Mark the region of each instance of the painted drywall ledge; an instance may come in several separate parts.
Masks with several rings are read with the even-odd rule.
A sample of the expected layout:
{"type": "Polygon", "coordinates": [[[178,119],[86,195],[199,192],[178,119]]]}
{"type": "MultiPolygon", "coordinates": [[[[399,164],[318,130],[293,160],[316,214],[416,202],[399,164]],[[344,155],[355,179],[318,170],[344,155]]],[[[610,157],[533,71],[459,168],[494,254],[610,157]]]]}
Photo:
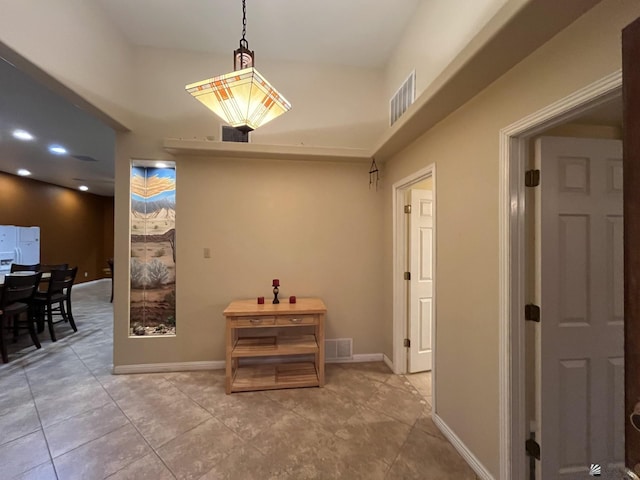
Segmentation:
{"type": "Polygon", "coordinates": [[[166,151],[174,155],[192,155],[212,157],[256,159],[254,158],[285,160],[294,160],[317,161],[325,160],[338,161],[367,162],[371,161],[368,150],[355,148],[326,147],[297,145],[265,145],[249,143],[243,143],[221,142],[200,140],[166,139],[163,144],[166,151]]]}
{"type": "Polygon", "coordinates": [[[131,127],[133,118],[131,107],[133,98],[131,89],[134,60],[132,48],[95,3],[66,0],[33,3],[19,0],[2,1],[2,14],[0,18],[0,42],[93,105],[115,121],[114,129],[124,126],[131,127]]]}
{"type": "MultiPolygon", "coordinates": [[[[473,39],[425,89],[403,116],[385,132],[372,149],[371,155],[382,162],[394,155],[421,135],[424,131],[437,123],[523,59],[539,46],[596,4],[599,0],[578,0],[570,2],[511,0],[504,5],[473,39]]],[[[399,49],[396,54],[399,58],[392,59],[389,65],[409,62],[401,56],[412,55],[411,49],[399,49]]]]}

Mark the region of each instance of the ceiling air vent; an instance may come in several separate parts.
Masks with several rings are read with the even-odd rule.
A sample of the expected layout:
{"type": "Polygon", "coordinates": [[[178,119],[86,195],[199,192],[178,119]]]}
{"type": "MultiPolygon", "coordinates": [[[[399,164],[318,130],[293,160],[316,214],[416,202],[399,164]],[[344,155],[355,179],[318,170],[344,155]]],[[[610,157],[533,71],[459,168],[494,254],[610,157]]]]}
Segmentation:
{"type": "Polygon", "coordinates": [[[86,162],[97,162],[97,159],[87,155],[72,155],[72,157],[78,160],[86,162]]]}
{"type": "Polygon", "coordinates": [[[92,179],[76,178],[72,178],[73,181],[81,182],[86,183],[99,183],[112,184],[115,182],[114,179],[100,179],[96,178],[92,179]]]}
{"type": "Polygon", "coordinates": [[[234,127],[222,125],[222,133],[221,137],[223,142],[228,142],[249,143],[249,132],[242,132],[234,127]]]}
{"type": "Polygon", "coordinates": [[[414,101],[415,99],[415,71],[412,71],[408,78],[403,83],[390,100],[390,126],[394,124],[405,112],[414,101]]]}

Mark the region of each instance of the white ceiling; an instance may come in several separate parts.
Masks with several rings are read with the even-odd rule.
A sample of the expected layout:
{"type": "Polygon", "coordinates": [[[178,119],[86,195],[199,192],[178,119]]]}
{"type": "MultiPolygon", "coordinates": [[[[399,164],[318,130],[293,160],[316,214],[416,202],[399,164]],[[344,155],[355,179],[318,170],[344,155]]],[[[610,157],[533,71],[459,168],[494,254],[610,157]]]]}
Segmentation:
{"type": "Polygon", "coordinates": [[[92,193],[113,196],[115,132],[95,118],[35,81],[9,63],[0,58],[0,170],[13,174],[22,168],[32,171],[31,178],[71,188],[87,185],[92,193]],[[14,129],[22,129],[31,133],[35,138],[27,143],[11,136],[14,129]],[[68,155],[52,155],[47,149],[52,143],[63,146],[69,151],[68,155]],[[87,157],[96,161],[79,160],[73,156],[87,157]]]}
{"type": "MultiPolygon", "coordinates": [[[[256,52],[256,62],[259,67],[260,58],[380,67],[385,64],[421,0],[247,0],[247,39],[250,48],[256,52]]],[[[231,55],[242,35],[242,1],[238,0],[95,0],[130,43],[135,45],[227,54],[231,55]]]]}
{"type": "MultiPolygon", "coordinates": [[[[0,170],[15,174],[18,168],[27,168],[33,172],[32,178],[72,188],[87,183],[91,192],[102,195],[113,195],[115,134],[111,129],[80,109],[37,83],[10,65],[0,59],[0,170]],[[20,142],[10,135],[15,127],[31,131],[37,138],[30,143],[20,142]],[[71,155],[59,157],[49,154],[46,147],[54,142],[64,145],[71,155]],[[73,154],[91,157],[98,161],[89,162],[76,159],[73,154]]],[[[256,63],[258,68],[262,59],[273,59],[379,67],[385,64],[412,16],[422,2],[445,2],[449,0],[247,0],[247,38],[250,48],[256,51],[256,63]]],[[[86,0],[96,4],[130,43],[137,45],[225,54],[230,56],[241,38],[242,20],[241,0],[86,0]]],[[[617,105],[597,116],[593,121],[611,120],[621,108],[617,105]]]]}
{"type": "MultiPolygon", "coordinates": [[[[33,80],[0,58],[0,170],[14,175],[20,167],[32,171],[31,178],[71,188],[84,184],[88,185],[92,194],[113,195],[115,133],[110,128],[33,80]],[[32,142],[22,142],[13,138],[10,133],[16,128],[26,129],[37,137],[32,142]],[[46,151],[50,143],[59,143],[69,149],[69,155],[55,156],[46,151]],[[77,160],[73,155],[89,156],[97,161],[91,162],[77,160]]],[[[320,0],[247,0],[247,38],[250,48],[256,51],[256,64],[267,58],[287,60],[380,67],[385,64],[409,20],[422,0],[320,0]]],[[[242,31],[242,2],[237,0],[85,0],[95,2],[126,39],[133,45],[228,54],[230,59],[232,52],[238,45],[242,31]]]]}

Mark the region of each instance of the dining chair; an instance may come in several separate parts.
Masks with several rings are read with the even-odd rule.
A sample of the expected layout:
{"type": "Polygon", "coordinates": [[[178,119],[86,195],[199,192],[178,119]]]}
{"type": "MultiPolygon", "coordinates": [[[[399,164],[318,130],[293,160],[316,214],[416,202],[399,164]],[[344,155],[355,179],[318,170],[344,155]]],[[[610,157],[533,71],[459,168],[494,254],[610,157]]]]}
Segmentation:
{"type": "Polygon", "coordinates": [[[50,276],[50,272],[53,270],[64,270],[69,268],[69,266],[66,262],[61,264],[44,264],[40,265],[40,270],[43,274],[40,285],[39,290],[40,293],[45,293],[47,289],[48,283],[50,276]]]}
{"type": "Polygon", "coordinates": [[[21,271],[31,271],[36,272],[40,271],[40,263],[36,264],[29,265],[23,264],[12,263],[10,268],[10,272],[13,273],[21,271]]]}
{"type": "Polygon", "coordinates": [[[28,330],[32,340],[37,349],[42,348],[35,330],[33,312],[31,309],[31,304],[38,287],[42,273],[36,272],[31,275],[14,276],[10,275],[5,276],[0,297],[0,347],[3,363],[8,363],[8,355],[5,340],[5,330],[12,328],[15,341],[21,322],[21,317],[26,314],[26,318],[23,323],[28,330]]]}
{"type": "Polygon", "coordinates": [[[54,324],[62,321],[69,322],[74,332],[78,332],[72,312],[71,301],[71,292],[78,268],[77,266],[71,269],[52,270],[48,286],[46,292],[37,292],[33,298],[32,303],[36,309],[39,329],[43,322],[47,322],[51,339],[53,342],[57,341],[54,329],[54,324]],[[54,323],[53,315],[58,315],[62,318],[54,323]]]}

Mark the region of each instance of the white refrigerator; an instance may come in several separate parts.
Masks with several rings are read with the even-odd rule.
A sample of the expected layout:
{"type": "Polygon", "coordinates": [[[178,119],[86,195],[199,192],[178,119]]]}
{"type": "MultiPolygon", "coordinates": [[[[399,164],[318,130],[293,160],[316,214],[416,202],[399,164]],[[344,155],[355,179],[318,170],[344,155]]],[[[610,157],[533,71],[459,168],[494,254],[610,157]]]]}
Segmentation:
{"type": "Polygon", "coordinates": [[[10,225],[0,225],[0,274],[5,274],[10,272],[11,263],[25,264],[28,265],[40,263],[40,228],[35,226],[31,227],[22,227],[10,225]]]}

